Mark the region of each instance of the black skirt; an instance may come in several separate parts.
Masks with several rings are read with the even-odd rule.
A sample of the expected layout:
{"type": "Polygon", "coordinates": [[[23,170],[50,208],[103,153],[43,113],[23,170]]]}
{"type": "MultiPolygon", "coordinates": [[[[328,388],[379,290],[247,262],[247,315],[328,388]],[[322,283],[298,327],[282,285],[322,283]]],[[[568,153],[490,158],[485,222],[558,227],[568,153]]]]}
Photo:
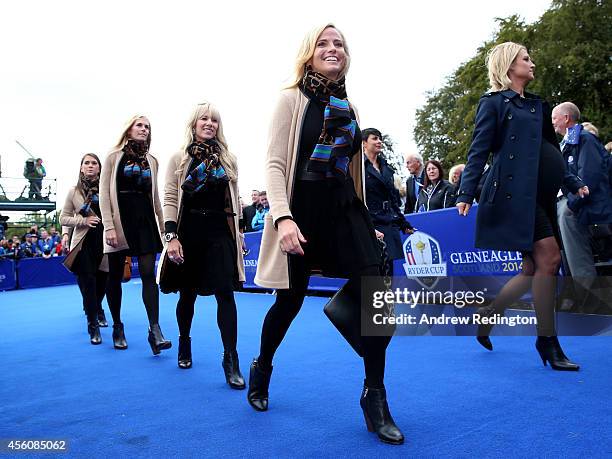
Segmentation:
{"type": "Polygon", "coordinates": [[[346,278],[355,276],[366,267],[380,264],[380,251],[375,232],[368,210],[355,193],[352,179],[348,178],[342,185],[335,180],[311,181],[296,180],[291,206],[293,219],[307,241],[303,246],[306,258],[314,271],[321,271],[324,276],[346,278]]]}
{"type": "Polygon", "coordinates": [[[199,296],[237,290],[240,286],[237,265],[237,248],[228,223],[228,215],[224,212],[227,183],[212,185],[205,191],[197,193],[192,196],[184,195],[181,218],[177,233],[183,249],[184,261],[180,266],[167,259],[160,281],[160,288],[163,293],[177,292],[183,289],[195,290],[199,296]],[[205,214],[200,211],[206,209],[205,214]]]}
{"type": "Polygon", "coordinates": [[[163,247],[161,241],[157,222],[150,194],[138,191],[120,191],[118,199],[120,211],[121,221],[125,237],[129,248],[126,252],[126,256],[136,256],[154,253],[160,253],[163,247]]]}
{"type": "MultiPolygon", "coordinates": [[[[101,222],[94,228],[89,228],[82,242],[82,246],[73,263],[71,269],[72,272],[78,275],[87,274],[96,274],[103,257],[103,241],[104,229],[101,222]]],[[[98,203],[92,203],[92,209],[97,215],[101,215],[98,203]]]]}

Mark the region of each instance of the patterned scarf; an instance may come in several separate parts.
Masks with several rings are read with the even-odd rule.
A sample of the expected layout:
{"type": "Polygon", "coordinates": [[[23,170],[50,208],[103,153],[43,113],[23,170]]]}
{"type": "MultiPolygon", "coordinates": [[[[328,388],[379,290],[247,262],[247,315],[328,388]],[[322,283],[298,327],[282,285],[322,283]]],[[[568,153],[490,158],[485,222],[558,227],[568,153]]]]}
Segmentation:
{"type": "Polygon", "coordinates": [[[148,150],[146,142],[137,142],[131,139],[129,139],[123,150],[127,158],[123,173],[125,177],[131,178],[139,186],[146,186],[151,184],[151,172],[149,164],[146,157],[148,150]]]}
{"type": "Polygon", "coordinates": [[[85,201],[83,205],[79,211],[79,214],[85,217],[88,216],[91,208],[91,204],[99,201],[99,175],[89,179],[86,175],[81,172],[79,182],[85,196],[85,201]]]}
{"type": "Polygon", "coordinates": [[[188,154],[194,159],[198,159],[201,163],[190,172],[181,187],[183,191],[189,194],[195,193],[203,189],[208,181],[213,183],[219,181],[230,181],[220,161],[221,148],[215,139],[210,139],[203,142],[194,141],[187,149],[188,154]]]}
{"type": "Polygon", "coordinates": [[[560,147],[562,151],[566,144],[572,145],[578,145],[580,141],[579,136],[580,138],[580,133],[584,127],[580,124],[575,125],[567,128],[567,132],[561,142],[560,147]]]}
{"type": "Polygon", "coordinates": [[[344,77],[337,81],[331,80],[307,67],[306,71],[301,83],[302,88],[314,94],[318,99],[327,104],[324,110],[324,122],[321,134],[307,165],[307,171],[325,173],[326,178],[344,181],[348,172],[348,166],[352,152],[353,143],[357,126],[356,121],[352,119],[346,93],[344,77]]]}

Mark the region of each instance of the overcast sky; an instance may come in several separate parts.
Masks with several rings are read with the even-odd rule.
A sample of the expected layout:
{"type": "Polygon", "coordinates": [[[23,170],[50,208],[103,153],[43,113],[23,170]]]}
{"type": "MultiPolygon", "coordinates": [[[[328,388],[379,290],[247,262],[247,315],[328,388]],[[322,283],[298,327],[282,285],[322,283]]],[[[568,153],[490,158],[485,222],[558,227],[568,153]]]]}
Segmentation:
{"type": "Polygon", "coordinates": [[[21,176],[26,155],[14,141],[19,140],[36,156],[43,157],[49,177],[58,177],[58,201],[61,208],[67,190],[76,180],[81,154],[94,151],[103,157],[115,143],[125,120],[137,112],[148,115],[152,128],[152,151],[160,160],[163,172],[169,156],[181,146],[186,120],[194,105],[207,99],[219,107],[230,149],[238,156],[241,194],[247,198],[251,188],[262,188],[268,122],[279,90],[290,75],[297,50],[305,33],[316,25],[332,21],[345,33],[353,61],[347,79],[348,97],[359,109],[362,127],[376,127],[393,138],[402,152],[416,149],[412,134],[415,110],[424,103],[426,91],[440,87],[449,74],[472,55],[495,30],[494,18],[518,14],[528,22],[536,21],[549,6],[550,0],[480,1],[431,0],[423,2],[388,0],[358,1],[211,1],[140,2],[38,1],[3,2],[0,29],[3,65],[0,69],[0,151],[3,177],[21,176]]]}

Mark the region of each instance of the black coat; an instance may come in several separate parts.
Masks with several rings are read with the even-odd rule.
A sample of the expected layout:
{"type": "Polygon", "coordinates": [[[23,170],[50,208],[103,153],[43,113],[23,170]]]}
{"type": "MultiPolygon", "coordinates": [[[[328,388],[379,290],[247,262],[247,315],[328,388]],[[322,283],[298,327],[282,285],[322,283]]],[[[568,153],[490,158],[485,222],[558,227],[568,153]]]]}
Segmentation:
{"type": "Polygon", "coordinates": [[[254,217],[257,210],[256,205],[255,207],[252,203],[251,205],[245,206],[243,209],[243,220],[244,224],[245,232],[253,232],[252,223],[253,217],[254,217]]]}
{"type": "MultiPolygon", "coordinates": [[[[416,178],[414,175],[410,175],[406,182],[406,201],[404,209],[405,214],[413,213],[418,196],[418,193],[415,194],[414,189],[414,183],[416,178]]],[[[423,169],[418,179],[418,183],[422,184],[424,180],[425,172],[423,169]]]]}
{"type": "MultiPolygon", "coordinates": [[[[534,231],[538,170],[541,145],[544,137],[552,144],[557,146],[557,140],[552,126],[550,105],[536,95],[525,93],[525,99],[512,90],[486,93],[480,100],[476,116],[474,132],[466,166],[462,174],[461,186],[457,202],[472,203],[485,164],[492,153],[492,168],[485,181],[479,205],[476,226],[476,247],[489,249],[527,251],[532,250],[534,231]]],[[[583,185],[577,177],[566,172],[564,183],[573,193],[583,185]]]]}
{"type": "Polygon", "coordinates": [[[597,138],[589,132],[581,130],[578,144],[566,144],[563,149],[563,156],[569,172],[579,177],[589,188],[589,195],[583,198],[571,193],[567,187],[562,188],[563,193],[568,199],[568,207],[578,215],[579,222],[584,225],[601,224],[607,224],[612,223],[612,190],[608,179],[606,157],[609,153],[605,150],[597,138]]]}
{"type": "Polygon", "coordinates": [[[379,157],[380,173],[366,157],[365,159],[365,197],[368,210],[375,228],[385,235],[384,241],[387,245],[387,250],[391,259],[398,259],[403,257],[403,253],[400,235],[400,231],[411,226],[405,219],[399,208],[400,199],[398,190],[394,187],[394,173],[383,158],[379,157]]]}
{"type": "Polygon", "coordinates": [[[440,180],[435,186],[430,195],[423,186],[421,189],[415,206],[415,212],[437,210],[455,206],[455,201],[456,197],[455,192],[456,191],[455,186],[446,180],[440,180]]]}

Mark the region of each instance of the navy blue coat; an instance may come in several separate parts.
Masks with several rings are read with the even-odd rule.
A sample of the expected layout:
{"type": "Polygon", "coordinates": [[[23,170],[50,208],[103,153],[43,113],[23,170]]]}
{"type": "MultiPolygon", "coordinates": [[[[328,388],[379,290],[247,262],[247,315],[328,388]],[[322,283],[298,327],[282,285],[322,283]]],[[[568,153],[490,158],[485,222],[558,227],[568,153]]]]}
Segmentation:
{"type": "Polygon", "coordinates": [[[366,157],[365,159],[365,197],[368,210],[375,228],[385,235],[384,240],[387,245],[388,256],[392,259],[398,259],[403,257],[403,251],[401,241],[400,232],[407,228],[411,227],[400,210],[399,205],[400,199],[398,190],[394,187],[394,173],[383,158],[379,157],[380,173],[366,157]]]}
{"type": "MultiPolygon", "coordinates": [[[[540,151],[543,137],[553,145],[558,145],[552,124],[550,106],[538,96],[525,92],[525,99],[511,89],[504,91],[487,93],[481,97],[477,111],[474,132],[466,166],[461,177],[461,184],[457,202],[472,203],[485,165],[492,153],[491,170],[484,183],[479,203],[476,226],[475,245],[480,248],[499,250],[530,251],[533,247],[537,184],[540,151]]],[[[584,184],[576,177],[566,172],[563,184],[574,193],[584,184]]]]}
{"type": "Polygon", "coordinates": [[[568,197],[568,207],[577,214],[579,222],[584,225],[601,224],[612,224],[612,188],[610,187],[607,170],[606,156],[609,154],[594,135],[582,129],[579,135],[579,144],[566,144],[563,149],[563,154],[569,172],[579,177],[589,188],[589,195],[582,199],[571,193],[567,188],[563,187],[562,192],[568,197]]]}

